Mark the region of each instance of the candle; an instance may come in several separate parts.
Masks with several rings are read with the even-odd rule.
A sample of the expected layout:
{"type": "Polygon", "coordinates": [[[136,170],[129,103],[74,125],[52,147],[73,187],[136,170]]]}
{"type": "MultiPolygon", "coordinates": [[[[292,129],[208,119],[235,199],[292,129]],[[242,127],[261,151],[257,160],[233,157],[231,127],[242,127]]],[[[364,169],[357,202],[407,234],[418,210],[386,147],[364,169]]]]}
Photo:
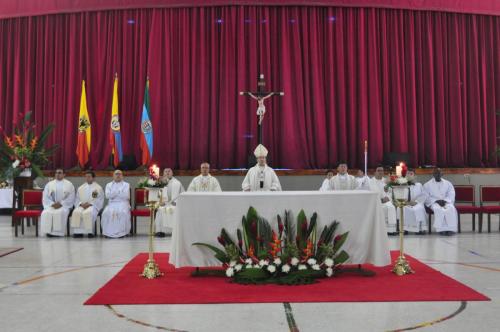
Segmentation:
{"type": "Polygon", "coordinates": [[[368,143],[366,139],[365,141],[365,153],[369,152],[368,151],[368,143]]]}
{"type": "Polygon", "coordinates": [[[364,150],[365,158],[365,167],[364,171],[366,177],[367,175],[367,163],[368,147],[368,143],[366,139],[365,141],[365,152],[364,150]]]}
{"type": "Polygon", "coordinates": [[[401,162],[399,166],[396,166],[396,175],[399,177],[403,176],[402,175],[403,163],[401,162]]]}

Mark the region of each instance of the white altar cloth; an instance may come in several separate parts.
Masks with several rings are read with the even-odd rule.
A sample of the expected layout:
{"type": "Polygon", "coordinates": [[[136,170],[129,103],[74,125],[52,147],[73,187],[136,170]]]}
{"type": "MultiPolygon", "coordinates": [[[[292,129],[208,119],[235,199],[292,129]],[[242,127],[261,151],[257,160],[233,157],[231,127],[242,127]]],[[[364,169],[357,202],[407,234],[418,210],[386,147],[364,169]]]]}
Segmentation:
{"type": "Polygon", "coordinates": [[[190,266],[204,267],[209,266],[219,266],[220,262],[214,258],[213,252],[207,248],[191,245],[196,242],[201,242],[210,244],[220,247],[217,238],[220,233],[221,228],[225,228],[236,242],[236,228],[241,228],[241,217],[246,214],[250,206],[256,208],[258,213],[269,221],[273,229],[277,230],[277,214],[284,214],[285,209],[291,210],[294,221],[300,209],[304,209],[308,220],[314,212],[318,212],[318,231],[335,219],[341,223],[336,233],[349,231],[349,236],[343,247],[351,257],[347,263],[356,264],[370,263],[379,266],[385,266],[390,264],[390,255],[388,238],[381,204],[378,194],[370,191],[355,190],[338,192],[297,191],[271,192],[221,192],[217,193],[185,192],[179,196],[175,213],[175,222],[172,235],[172,245],[169,262],[177,267],[190,266]]]}
{"type": "Polygon", "coordinates": [[[0,209],[11,209],[13,204],[13,189],[11,188],[3,188],[1,189],[0,190],[0,209]]]}

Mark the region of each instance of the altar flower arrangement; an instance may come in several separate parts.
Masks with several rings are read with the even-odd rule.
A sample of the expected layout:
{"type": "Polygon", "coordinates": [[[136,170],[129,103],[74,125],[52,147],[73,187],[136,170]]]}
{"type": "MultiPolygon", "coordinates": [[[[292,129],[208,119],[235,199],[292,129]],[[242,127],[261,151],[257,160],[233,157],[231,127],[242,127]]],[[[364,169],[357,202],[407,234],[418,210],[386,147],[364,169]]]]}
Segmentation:
{"type": "Polygon", "coordinates": [[[57,149],[58,145],[46,147],[46,140],[54,128],[54,124],[50,124],[37,136],[35,132],[36,125],[31,122],[31,112],[27,112],[21,120],[18,125],[15,125],[12,136],[0,131],[4,138],[0,140],[0,172],[5,179],[12,179],[24,172],[33,173],[34,176],[43,177],[42,168],[47,165],[49,158],[57,149]]]}
{"type": "Polygon", "coordinates": [[[139,180],[138,185],[137,183],[138,188],[162,188],[166,186],[167,182],[163,181],[163,180],[160,175],[160,171],[159,167],[155,164],[154,164],[148,168],[148,177],[145,177],[139,180]]]}
{"type": "MultiPolygon", "coordinates": [[[[242,219],[242,228],[237,230],[234,240],[223,227],[217,239],[222,249],[213,245],[204,243],[194,243],[193,245],[210,248],[224,268],[224,275],[236,283],[245,284],[273,284],[293,285],[316,283],[316,279],[334,276],[339,267],[349,259],[348,253],[341,249],[347,238],[348,232],[334,236],[340,222],[334,221],[318,232],[317,226],[317,216],[315,212],[308,221],[303,209],[299,212],[295,226],[290,211],[285,211],[284,216],[277,215],[277,230],[273,229],[268,221],[259,215],[254,207],[250,207],[246,215],[242,219]]],[[[198,276],[203,272],[197,272],[198,276]]]]}
{"type": "Polygon", "coordinates": [[[401,162],[399,166],[396,166],[396,174],[394,175],[390,175],[389,180],[386,186],[388,188],[390,188],[398,186],[409,186],[414,184],[413,180],[407,178],[408,167],[405,163],[401,162]]]}

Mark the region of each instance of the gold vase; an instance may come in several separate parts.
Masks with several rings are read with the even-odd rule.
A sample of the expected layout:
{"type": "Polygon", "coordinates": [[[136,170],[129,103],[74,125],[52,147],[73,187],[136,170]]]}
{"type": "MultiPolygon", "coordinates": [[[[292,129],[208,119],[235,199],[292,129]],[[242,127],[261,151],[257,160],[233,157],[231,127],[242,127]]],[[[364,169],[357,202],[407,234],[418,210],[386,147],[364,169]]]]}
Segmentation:
{"type": "MultiPolygon", "coordinates": [[[[154,279],[163,276],[163,274],[160,270],[158,265],[154,259],[154,229],[155,215],[156,211],[159,207],[162,200],[162,190],[160,189],[159,201],[149,201],[146,205],[150,210],[149,240],[149,254],[148,259],[145,265],[141,276],[148,279],[154,279]]],[[[149,197],[148,188],[145,193],[145,197],[149,197]]]]}
{"type": "MultiPolygon", "coordinates": [[[[401,198],[400,194],[399,197],[393,199],[394,205],[400,209],[399,229],[400,251],[399,255],[394,264],[392,272],[399,276],[402,276],[408,274],[414,273],[404,255],[404,207],[408,205],[409,201],[405,198],[401,198]]],[[[409,190],[411,189],[407,186],[404,186],[409,190]]]]}

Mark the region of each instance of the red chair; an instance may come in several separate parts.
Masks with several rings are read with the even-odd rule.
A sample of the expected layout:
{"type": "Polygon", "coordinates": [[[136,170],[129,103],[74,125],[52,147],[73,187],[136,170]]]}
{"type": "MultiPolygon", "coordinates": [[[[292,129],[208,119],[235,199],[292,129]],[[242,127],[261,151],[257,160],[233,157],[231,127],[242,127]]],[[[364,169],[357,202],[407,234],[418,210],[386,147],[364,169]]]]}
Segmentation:
{"type": "Polygon", "coordinates": [[[477,213],[479,216],[479,223],[482,224],[482,218],[481,207],[475,206],[475,189],[474,185],[455,185],[455,206],[457,210],[458,214],[458,232],[461,233],[461,227],[460,214],[472,214],[472,230],[475,231],[475,217],[477,213]]]}
{"type": "Polygon", "coordinates": [[[137,234],[137,217],[150,217],[150,212],[149,208],[137,208],[140,207],[146,207],[146,189],[142,188],[135,188],[134,193],[134,208],[131,210],[132,222],[131,234],[137,234]]]}
{"type": "Polygon", "coordinates": [[[43,194],[43,190],[37,190],[25,189],[22,193],[22,199],[23,205],[22,210],[18,210],[14,211],[12,217],[15,228],[15,236],[18,237],[18,227],[21,223],[21,230],[23,236],[24,234],[24,219],[32,220],[35,226],[36,230],[36,235],[38,238],[38,221],[41,215],[43,207],[42,198],[43,194]]]}
{"type": "MultiPolygon", "coordinates": [[[[481,212],[487,214],[488,218],[488,232],[491,232],[491,214],[500,214],[500,186],[480,186],[480,198],[481,212]],[[485,204],[495,204],[497,205],[484,205],[485,204]]],[[[479,225],[479,232],[483,231],[482,230],[482,222],[481,217],[479,225]]],[[[499,229],[500,231],[500,224],[499,229]]]]}

